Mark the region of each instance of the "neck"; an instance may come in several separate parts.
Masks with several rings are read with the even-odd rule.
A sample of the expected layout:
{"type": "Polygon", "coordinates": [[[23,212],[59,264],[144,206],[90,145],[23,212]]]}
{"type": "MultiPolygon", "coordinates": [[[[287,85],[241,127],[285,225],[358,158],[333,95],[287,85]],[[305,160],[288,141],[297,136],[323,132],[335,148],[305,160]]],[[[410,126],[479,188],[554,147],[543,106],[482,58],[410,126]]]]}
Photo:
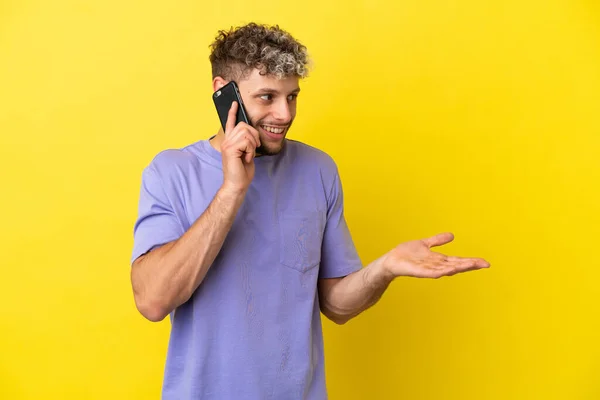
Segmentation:
{"type": "Polygon", "coordinates": [[[223,129],[221,128],[213,138],[209,140],[209,142],[217,151],[221,152],[221,144],[223,141],[225,137],[223,129]]]}

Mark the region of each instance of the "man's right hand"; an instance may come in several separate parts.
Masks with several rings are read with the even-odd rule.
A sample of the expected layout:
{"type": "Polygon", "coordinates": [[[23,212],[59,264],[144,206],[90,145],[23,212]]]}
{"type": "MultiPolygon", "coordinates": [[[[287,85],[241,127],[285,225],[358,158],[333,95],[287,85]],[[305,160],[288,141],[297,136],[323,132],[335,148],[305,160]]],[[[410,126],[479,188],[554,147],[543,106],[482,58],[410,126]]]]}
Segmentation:
{"type": "Polygon", "coordinates": [[[225,138],[221,145],[222,160],[224,177],[223,188],[234,192],[245,193],[251,182],[254,176],[255,170],[254,158],[256,154],[256,149],[260,144],[258,131],[251,126],[243,122],[236,124],[236,118],[238,106],[238,102],[233,102],[232,106],[229,111],[225,132],[225,138]]]}

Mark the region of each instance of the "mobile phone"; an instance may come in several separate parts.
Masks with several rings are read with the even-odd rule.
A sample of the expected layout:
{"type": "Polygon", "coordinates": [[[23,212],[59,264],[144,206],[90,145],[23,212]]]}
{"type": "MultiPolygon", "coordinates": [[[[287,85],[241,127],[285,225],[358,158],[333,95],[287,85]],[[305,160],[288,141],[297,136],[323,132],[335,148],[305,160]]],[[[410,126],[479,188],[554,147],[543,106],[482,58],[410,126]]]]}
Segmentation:
{"type": "Polygon", "coordinates": [[[244,122],[251,126],[245,109],[243,103],[238,87],[235,81],[231,81],[213,93],[213,99],[224,133],[225,131],[229,112],[233,102],[236,101],[238,104],[236,119],[236,125],[240,122],[244,122]]]}

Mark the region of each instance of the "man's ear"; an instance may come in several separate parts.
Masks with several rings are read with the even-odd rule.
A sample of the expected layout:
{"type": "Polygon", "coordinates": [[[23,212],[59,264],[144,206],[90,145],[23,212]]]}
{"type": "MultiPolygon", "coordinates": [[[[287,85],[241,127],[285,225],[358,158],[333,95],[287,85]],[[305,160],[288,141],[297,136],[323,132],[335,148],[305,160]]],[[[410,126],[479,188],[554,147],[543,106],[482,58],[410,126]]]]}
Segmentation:
{"type": "Polygon", "coordinates": [[[223,78],[219,76],[218,76],[213,79],[213,92],[215,92],[220,89],[229,82],[223,78]]]}

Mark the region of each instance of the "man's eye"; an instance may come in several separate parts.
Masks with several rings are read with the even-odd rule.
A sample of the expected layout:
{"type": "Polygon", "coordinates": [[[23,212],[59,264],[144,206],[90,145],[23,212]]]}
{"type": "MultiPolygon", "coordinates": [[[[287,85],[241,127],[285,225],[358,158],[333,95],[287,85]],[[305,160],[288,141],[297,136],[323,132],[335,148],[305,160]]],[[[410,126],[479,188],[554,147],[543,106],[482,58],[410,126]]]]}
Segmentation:
{"type": "Polygon", "coordinates": [[[297,98],[297,94],[293,94],[288,96],[288,101],[292,101],[297,98]]]}
{"type": "Polygon", "coordinates": [[[264,100],[268,101],[272,99],[272,95],[270,94],[263,94],[265,95],[261,95],[260,98],[264,100]]]}

